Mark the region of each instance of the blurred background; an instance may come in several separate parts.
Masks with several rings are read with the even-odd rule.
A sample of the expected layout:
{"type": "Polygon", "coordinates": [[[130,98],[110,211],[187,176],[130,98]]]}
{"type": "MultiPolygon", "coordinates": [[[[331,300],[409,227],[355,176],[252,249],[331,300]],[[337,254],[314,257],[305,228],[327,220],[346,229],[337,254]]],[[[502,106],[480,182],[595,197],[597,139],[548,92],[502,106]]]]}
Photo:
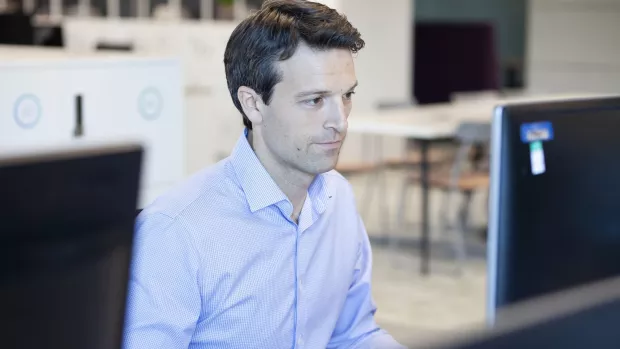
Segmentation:
{"type": "MultiPolygon", "coordinates": [[[[333,0],[323,2],[341,11],[359,29],[368,46],[355,57],[359,86],[350,120],[349,134],[337,169],[351,181],[374,249],[374,290],[378,322],[402,342],[419,343],[483,324],[485,318],[486,238],[490,124],[494,106],[504,102],[544,98],[620,92],[620,0],[333,0]]],[[[143,206],[192,173],[227,157],[242,129],[241,118],[231,102],[224,75],[223,52],[230,33],[241,19],[261,6],[262,0],[0,0],[0,152],[4,148],[53,145],[90,139],[111,140],[123,137],[139,137],[149,146],[140,201],[143,206]]]]}

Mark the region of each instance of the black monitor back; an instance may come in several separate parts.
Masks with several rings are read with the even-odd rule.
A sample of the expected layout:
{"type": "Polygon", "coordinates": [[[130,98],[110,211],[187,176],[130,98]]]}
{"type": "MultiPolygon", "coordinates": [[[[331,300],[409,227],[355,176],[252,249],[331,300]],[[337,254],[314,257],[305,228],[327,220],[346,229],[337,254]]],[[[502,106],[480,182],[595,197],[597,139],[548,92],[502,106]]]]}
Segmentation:
{"type": "Polygon", "coordinates": [[[503,310],[502,322],[491,329],[481,330],[471,330],[467,333],[455,335],[456,339],[440,340],[449,344],[438,345],[432,348],[437,349],[545,349],[553,348],[570,349],[594,348],[599,349],[615,349],[620,347],[620,332],[617,328],[620,321],[620,278],[616,277],[529,300],[511,306],[503,310]]]}
{"type": "Polygon", "coordinates": [[[47,153],[43,155],[29,155],[0,159],[0,214],[2,218],[2,227],[0,231],[0,316],[2,320],[0,347],[15,349],[53,348],[72,349],[119,349],[121,344],[128,273],[130,261],[142,155],[142,148],[135,146],[117,147],[47,153]]]}
{"type": "Polygon", "coordinates": [[[493,323],[497,309],[514,303],[620,274],[620,163],[617,159],[620,152],[620,98],[607,97],[603,98],[510,105],[497,108],[493,127],[489,238],[489,320],[493,323]]]}
{"type": "Polygon", "coordinates": [[[4,14],[0,13],[0,44],[17,45],[34,45],[35,36],[34,31],[34,27],[31,22],[31,16],[21,13],[16,13],[4,14]]]}

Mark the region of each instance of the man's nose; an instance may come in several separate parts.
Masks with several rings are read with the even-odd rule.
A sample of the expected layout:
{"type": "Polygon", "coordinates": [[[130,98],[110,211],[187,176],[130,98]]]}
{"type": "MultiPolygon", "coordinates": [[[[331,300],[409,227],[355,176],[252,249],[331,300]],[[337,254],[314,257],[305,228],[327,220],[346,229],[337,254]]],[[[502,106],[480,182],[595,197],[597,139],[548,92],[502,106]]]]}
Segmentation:
{"type": "Polygon", "coordinates": [[[346,107],[342,101],[336,101],[332,109],[329,113],[328,121],[326,127],[335,129],[338,133],[342,133],[346,131],[348,124],[347,120],[348,116],[347,112],[346,107]]]}

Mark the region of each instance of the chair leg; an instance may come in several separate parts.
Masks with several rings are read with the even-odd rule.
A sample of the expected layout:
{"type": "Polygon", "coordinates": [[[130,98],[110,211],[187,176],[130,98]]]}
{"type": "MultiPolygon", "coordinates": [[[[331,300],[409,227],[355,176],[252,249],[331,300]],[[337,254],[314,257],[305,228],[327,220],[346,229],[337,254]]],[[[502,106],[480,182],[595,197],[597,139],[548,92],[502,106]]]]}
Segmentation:
{"type": "Polygon", "coordinates": [[[452,247],[454,260],[454,272],[456,276],[461,276],[463,272],[463,265],[466,258],[466,252],[462,222],[461,217],[461,210],[454,215],[450,213],[451,203],[451,199],[454,195],[454,189],[447,189],[444,192],[440,213],[440,228],[442,235],[452,243],[452,247]],[[450,218],[455,216],[455,218],[450,218]]]}
{"type": "Polygon", "coordinates": [[[466,242],[465,237],[468,231],[469,227],[469,214],[473,192],[471,191],[467,191],[462,193],[462,199],[461,206],[458,213],[457,222],[455,231],[456,253],[457,260],[459,264],[459,270],[461,271],[467,259],[467,253],[466,242]]]}
{"type": "MultiPolygon", "coordinates": [[[[367,217],[368,211],[370,207],[372,196],[374,192],[376,179],[378,173],[376,170],[367,175],[367,182],[366,187],[363,193],[360,198],[362,203],[360,210],[360,215],[363,217],[367,217]]],[[[373,135],[368,135],[364,134],[362,137],[362,153],[364,158],[368,161],[368,156],[372,157],[377,151],[376,146],[373,135]]]]}
{"type": "Polygon", "coordinates": [[[407,199],[409,190],[409,183],[405,180],[403,183],[400,193],[400,197],[398,203],[398,205],[395,228],[389,236],[388,241],[389,248],[395,250],[397,247],[397,239],[394,235],[394,233],[398,233],[402,234],[406,230],[405,223],[405,214],[407,207],[407,199]]]}
{"type": "Polygon", "coordinates": [[[453,228],[453,224],[451,224],[450,213],[450,198],[452,195],[451,189],[447,189],[442,192],[442,198],[440,203],[439,214],[439,222],[440,234],[445,238],[450,238],[451,236],[450,232],[453,228]]]}
{"type": "Polygon", "coordinates": [[[486,204],[485,206],[486,208],[485,212],[487,213],[486,219],[486,223],[485,227],[480,230],[478,234],[479,240],[486,244],[488,242],[487,241],[489,218],[488,214],[490,194],[490,188],[487,187],[485,196],[486,204]]]}
{"type": "Polygon", "coordinates": [[[456,272],[459,276],[463,274],[464,265],[467,259],[466,244],[465,246],[464,231],[462,225],[458,223],[454,230],[455,248],[455,256],[456,272]]]}
{"type": "Polygon", "coordinates": [[[462,226],[466,229],[465,232],[467,232],[469,227],[470,210],[473,193],[472,191],[466,191],[462,193],[462,199],[461,206],[459,212],[458,218],[462,226]]]}
{"type": "Polygon", "coordinates": [[[364,192],[361,197],[362,206],[360,210],[361,217],[367,217],[368,212],[374,191],[377,190],[376,185],[376,179],[378,172],[376,171],[369,174],[367,180],[366,186],[364,192]]]}
{"type": "Polygon", "coordinates": [[[379,221],[382,226],[383,232],[384,235],[388,235],[391,230],[389,216],[389,209],[387,197],[387,188],[386,173],[382,170],[378,175],[378,180],[377,185],[381,187],[378,194],[380,199],[378,200],[380,207],[379,213],[381,216],[379,221]]]}

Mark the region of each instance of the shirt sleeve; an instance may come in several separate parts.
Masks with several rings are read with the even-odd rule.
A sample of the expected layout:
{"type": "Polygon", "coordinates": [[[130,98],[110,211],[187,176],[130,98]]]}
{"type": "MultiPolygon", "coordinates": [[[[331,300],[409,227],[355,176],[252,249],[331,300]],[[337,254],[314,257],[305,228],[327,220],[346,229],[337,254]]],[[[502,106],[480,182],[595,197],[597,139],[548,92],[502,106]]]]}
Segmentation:
{"type": "Polygon", "coordinates": [[[370,243],[363,223],[360,218],[358,222],[359,238],[359,248],[353,283],[349,289],[345,304],[342,310],[329,344],[328,349],[344,348],[367,349],[407,349],[393,339],[391,335],[377,325],[374,318],[376,307],[371,292],[372,256],[370,243]]]}
{"type": "Polygon", "coordinates": [[[188,348],[201,311],[201,300],[199,282],[199,258],[182,223],[164,215],[143,213],[137,218],[132,263],[130,273],[124,336],[124,349],[149,349],[160,348],[175,349],[188,348]]]}

